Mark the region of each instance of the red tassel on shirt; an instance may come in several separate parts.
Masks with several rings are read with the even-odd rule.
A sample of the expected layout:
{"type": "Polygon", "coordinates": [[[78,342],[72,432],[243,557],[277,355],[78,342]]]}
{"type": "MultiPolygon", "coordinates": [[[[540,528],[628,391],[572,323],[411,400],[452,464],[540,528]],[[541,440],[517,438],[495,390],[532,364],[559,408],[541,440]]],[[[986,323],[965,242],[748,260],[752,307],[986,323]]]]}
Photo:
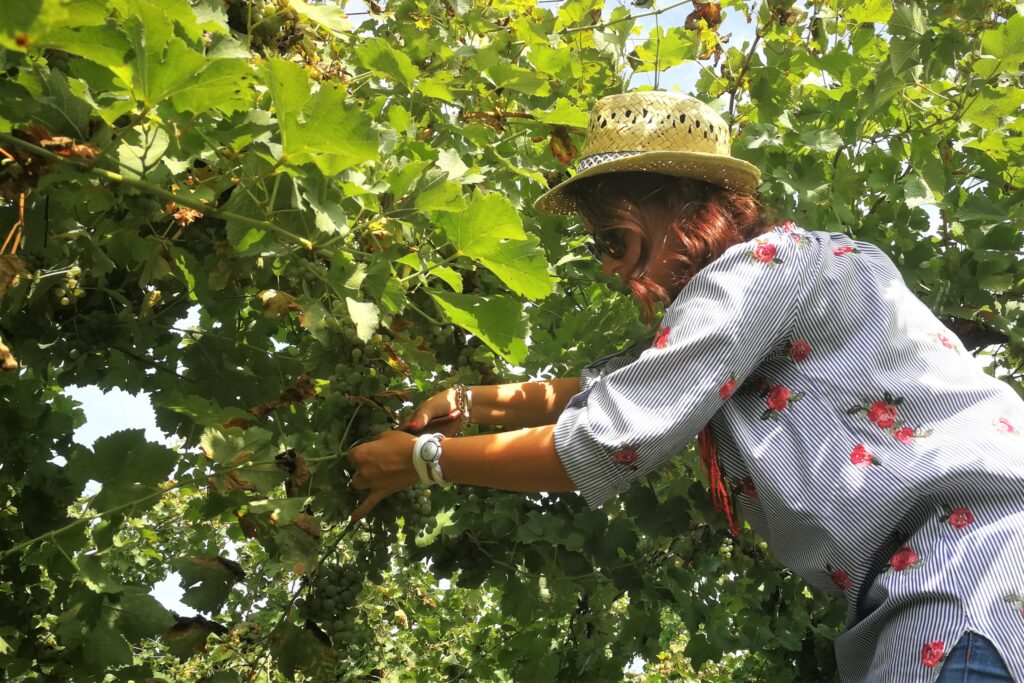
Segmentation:
{"type": "Polygon", "coordinates": [[[737,539],[739,535],[739,528],[731,510],[729,493],[722,475],[721,469],[718,461],[716,444],[709,424],[701,430],[698,436],[698,442],[700,453],[700,458],[709,482],[712,499],[716,511],[725,515],[730,533],[737,539]]]}

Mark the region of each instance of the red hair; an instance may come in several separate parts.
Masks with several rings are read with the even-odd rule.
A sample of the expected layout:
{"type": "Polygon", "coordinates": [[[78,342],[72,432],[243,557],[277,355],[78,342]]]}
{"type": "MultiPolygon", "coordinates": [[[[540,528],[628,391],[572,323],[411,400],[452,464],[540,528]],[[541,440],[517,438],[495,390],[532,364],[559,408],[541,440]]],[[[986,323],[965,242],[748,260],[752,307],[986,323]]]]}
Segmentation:
{"type": "Polygon", "coordinates": [[[628,229],[641,236],[641,253],[636,267],[628,278],[628,285],[641,306],[646,322],[653,320],[655,306],[659,301],[668,304],[671,300],[670,292],[647,276],[652,265],[664,257],[674,262],[674,284],[680,289],[701,269],[722,255],[726,249],[768,231],[777,223],[753,196],[728,190],[702,181],[647,172],[616,172],[587,178],[568,186],[565,191],[576,203],[578,212],[593,234],[610,229],[628,229]]]}

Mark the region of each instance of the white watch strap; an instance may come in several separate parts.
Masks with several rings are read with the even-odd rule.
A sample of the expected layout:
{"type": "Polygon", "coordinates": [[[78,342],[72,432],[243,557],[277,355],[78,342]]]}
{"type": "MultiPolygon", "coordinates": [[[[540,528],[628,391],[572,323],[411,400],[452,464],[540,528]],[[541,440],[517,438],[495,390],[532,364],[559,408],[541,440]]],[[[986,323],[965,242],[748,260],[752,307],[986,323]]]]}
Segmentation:
{"type": "Polygon", "coordinates": [[[435,434],[423,434],[417,437],[412,450],[412,459],[414,467],[421,480],[421,482],[429,486],[435,484],[428,472],[429,465],[421,456],[421,451],[424,444],[428,441],[432,440],[441,435],[435,434]]]}
{"type": "Polygon", "coordinates": [[[431,464],[431,470],[433,477],[437,484],[441,485],[442,487],[447,488],[451,486],[451,483],[445,480],[442,473],[440,462],[440,456],[438,460],[431,464]]]}

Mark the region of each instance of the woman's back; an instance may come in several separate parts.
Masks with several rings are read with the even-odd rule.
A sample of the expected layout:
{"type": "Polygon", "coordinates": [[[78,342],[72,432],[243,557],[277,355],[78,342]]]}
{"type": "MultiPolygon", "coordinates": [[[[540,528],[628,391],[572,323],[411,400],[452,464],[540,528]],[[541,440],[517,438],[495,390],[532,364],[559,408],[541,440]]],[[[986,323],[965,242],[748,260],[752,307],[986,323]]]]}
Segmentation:
{"type": "Polygon", "coordinates": [[[789,232],[798,249],[806,249],[816,276],[797,305],[792,343],[769,354],[752,377],[714,421],[724,470],[741,483],[748,475],[758,498],[740,495],[752,525],[765,535],[779,559],[816,585],[849,598],[848,630],[837,642],[840,665],[849,680],[930,680],[929,664],[967,628],[991,637],[1018,675],[1024,675],[1024,616],[1016,599],[1024,590],[1024,516],[1019,513],[1024,495],[1024,443],[1020,437],[1023,404],[1009,386],[985,374],[960,343],[908,289],[888,257],[876,248],[835,234],[789,232]],[[749,413],[764,409],[775,386],[803,395],[798,402],[762,420],[749,420],[749,413]]]}

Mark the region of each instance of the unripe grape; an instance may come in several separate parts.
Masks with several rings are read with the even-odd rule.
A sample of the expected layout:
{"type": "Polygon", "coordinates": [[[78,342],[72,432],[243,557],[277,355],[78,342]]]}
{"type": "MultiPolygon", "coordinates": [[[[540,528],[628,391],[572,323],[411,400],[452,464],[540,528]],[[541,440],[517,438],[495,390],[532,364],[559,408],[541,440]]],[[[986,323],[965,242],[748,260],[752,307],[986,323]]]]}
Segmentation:
{"type": "Polygon", "coordinates": [[[63,296],[60,300],[60,304],[63,306],[68,306],[71,302],[69,298],[65,296],[63,296]]]}
{"type": "Polygon", "coordinates": [[[78,283],[77,279],[72,278],[67,280],[67,284],[68,288],[73,289],[77,288],[78,284],[78,283]]]}
{"type": "Polygon", "coordinates": [[[54,290],[55,292],[55,296],[59,298],[65,296],[67,292],[66,289],[62,287],[59,287],[54,290]]]}

